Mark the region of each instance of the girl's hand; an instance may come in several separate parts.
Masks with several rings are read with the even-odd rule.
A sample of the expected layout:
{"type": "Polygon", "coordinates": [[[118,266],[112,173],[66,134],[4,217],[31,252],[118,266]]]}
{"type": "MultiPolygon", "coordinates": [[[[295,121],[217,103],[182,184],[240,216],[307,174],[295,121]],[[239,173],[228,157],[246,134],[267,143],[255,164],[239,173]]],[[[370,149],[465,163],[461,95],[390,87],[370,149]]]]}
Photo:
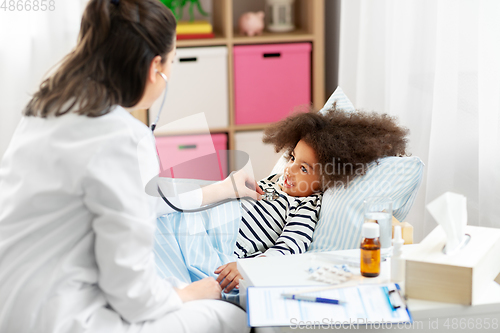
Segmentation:
{"type": "Polygon", "coordinates": [[[219,275],[216,281],[219,283],[221,287],[226,293],[229,292],[235,288],[239,289],[239,282],[242,277],[238,270],[237,271],[237,266],[236,262],[232,262],[219,267],[216,271],[215,269],[214,273],[219,275]]]}
{"type": "Polygon", "coordinates": [[[182,289],[176,289],[176,291],[180,297],[183,302],[187,302],[195,300],[206,299],[220,299],[222,290],[218,282],[212,277],[208,277],[201,280],[192,283],[182,289]]]}

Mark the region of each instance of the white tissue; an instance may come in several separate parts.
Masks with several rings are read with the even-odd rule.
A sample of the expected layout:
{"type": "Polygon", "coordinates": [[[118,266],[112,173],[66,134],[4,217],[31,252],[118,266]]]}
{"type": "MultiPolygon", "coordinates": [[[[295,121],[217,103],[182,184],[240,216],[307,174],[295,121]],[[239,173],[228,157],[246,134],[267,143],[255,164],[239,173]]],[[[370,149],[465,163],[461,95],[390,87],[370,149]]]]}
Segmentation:
{"type": "Polygon", "coordinates": [[[465,240],[465,228],[467,224],[467,218],[466,197],[462,195],[450,192],[446,192],[426,206],[429,212],[445,232],[447,238],[446,249],[446,253],[449,254],[458,249],[465,240]]]}

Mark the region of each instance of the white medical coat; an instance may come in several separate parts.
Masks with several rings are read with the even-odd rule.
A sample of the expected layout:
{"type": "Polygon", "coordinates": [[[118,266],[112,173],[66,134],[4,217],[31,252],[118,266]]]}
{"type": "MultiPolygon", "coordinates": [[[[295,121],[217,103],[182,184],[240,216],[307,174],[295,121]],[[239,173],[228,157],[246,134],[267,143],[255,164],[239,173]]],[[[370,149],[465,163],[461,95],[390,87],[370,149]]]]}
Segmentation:
{"type": "MultiPolygon", "coordinates": [[[[122,325],[109,313],[116,312],[127,322],[134,323],[159,318],[181,306],[182,302],[172,286],[156,274],[152,249],[159,200],[144,193],[144,183],[159,170],[153,138],[149,129],[120,107],[116,107],[109,114],[95,118],[72,114],[44,119],[36,117],[26,117],[22,119],[0,164],[0,332],[10,333],[35,332],[114,332],[122,325]]],[[[189,197],[191,208],[201,205],[201,191],[189,197]]]]}

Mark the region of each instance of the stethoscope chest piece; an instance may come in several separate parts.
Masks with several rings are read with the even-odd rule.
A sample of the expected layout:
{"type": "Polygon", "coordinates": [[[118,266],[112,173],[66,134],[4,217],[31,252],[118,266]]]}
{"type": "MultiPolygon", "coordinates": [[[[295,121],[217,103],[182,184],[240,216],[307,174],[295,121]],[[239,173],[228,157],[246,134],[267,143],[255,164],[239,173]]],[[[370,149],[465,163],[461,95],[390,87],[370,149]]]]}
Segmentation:
{"type": "Polygon", "coordinates": [[[267,188],[264,190],[264,194],[262,195],[262,199],[265,200],[269,201],[276,200],[279,196],[277,191],[273,188],[267,188]]]}

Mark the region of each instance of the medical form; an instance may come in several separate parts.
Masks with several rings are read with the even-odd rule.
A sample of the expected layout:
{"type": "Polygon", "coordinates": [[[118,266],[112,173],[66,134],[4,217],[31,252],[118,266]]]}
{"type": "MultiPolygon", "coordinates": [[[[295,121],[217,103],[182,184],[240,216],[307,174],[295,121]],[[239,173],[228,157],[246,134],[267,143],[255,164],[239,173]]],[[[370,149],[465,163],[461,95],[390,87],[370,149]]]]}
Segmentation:
{"type": "MultiPolygon", "coordinates": [[[[325,325],[340,326],[344,324],[365,325],[387,323],[397,323],[412,322],[411,316],[406,307],[403,298],[394,302],[389,294],[389,290],[397,290],[397,285],[391,283],[382,285],[362,285],[351,287],[324,290],[307,293],[308,296],[327,298],[345,301],[347,303],[339,305],[294,300],[282,298],[282,294],[295,294],[311,289],[311,287],[248,287],[247,308],[249,325],[253,327],[274,326],[292,326],[300,322],[307,322],[325,325]]],[[[398,291],[396,296],[400,298],[398,291]]]]}

